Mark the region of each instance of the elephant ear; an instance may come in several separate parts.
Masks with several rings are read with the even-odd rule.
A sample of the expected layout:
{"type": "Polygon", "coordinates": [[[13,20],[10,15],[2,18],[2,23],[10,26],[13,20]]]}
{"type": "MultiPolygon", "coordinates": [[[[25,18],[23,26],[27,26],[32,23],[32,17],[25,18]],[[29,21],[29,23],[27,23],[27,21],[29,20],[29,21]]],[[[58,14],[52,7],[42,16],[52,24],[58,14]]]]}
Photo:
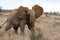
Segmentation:
{"type": "Polygon", "coordinates": [[[22,18],[22,19],[26,19],[26,13],[28,12],[28,8],[26,7],[20,7],[22,8],[18,8],[17,12],[18,16],[22,18]]]}
{"type": "Polygon", "coordinates": [[[35,18],[36,18],[40,17],[43,13],[43,8],[42,7],[38,5],[34,5],[32,8],[35,12],[35,18]]]}

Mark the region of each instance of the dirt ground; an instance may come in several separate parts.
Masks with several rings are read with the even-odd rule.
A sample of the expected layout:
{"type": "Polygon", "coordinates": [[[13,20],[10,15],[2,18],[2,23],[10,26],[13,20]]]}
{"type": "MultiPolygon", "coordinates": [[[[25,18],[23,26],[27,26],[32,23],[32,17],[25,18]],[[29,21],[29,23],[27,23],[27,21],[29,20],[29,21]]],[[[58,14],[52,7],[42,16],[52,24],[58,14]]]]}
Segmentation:
{"type": "MultiPolygon", "coordinates": [[[[44,16],[46,15],[44,13],[42,16],[37,19],[36,18],[35,26],[35,30],[36,34],[35,32],[36,35],[42,34],[40,36],[42,37],[38,37],[40,39],[36,39],[38,38],[36,36],[35,40],[56,40],[60,40],[60,16],[56,15],[51,15],[48,17],[44,16]]],[[[29,31],[27,25],[25,28],[25,35],[20,35],[20,27],[18,30],[18,34],[15,34],[14,30],[12,28],[6,33],[1,37],[0,36],[0,40],[31,40],[30,37],[31,32],[29,31]]],[[[7,19],[7,15],[10,13],[1,13],[0,16],[0,25],[2,25],[7,19]]],[[[6,24],[3,26],[3,30],[5,28],[6,24]]],[[[33,40],[34,40],[34,39],[33,39],[33,40]]]]}

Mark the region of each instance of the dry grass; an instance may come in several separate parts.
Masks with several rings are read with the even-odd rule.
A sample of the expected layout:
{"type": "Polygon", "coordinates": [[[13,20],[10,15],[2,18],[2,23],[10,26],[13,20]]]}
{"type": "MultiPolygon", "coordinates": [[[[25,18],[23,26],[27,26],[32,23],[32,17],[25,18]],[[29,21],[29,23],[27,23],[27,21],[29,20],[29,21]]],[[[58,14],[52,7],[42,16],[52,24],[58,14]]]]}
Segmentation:
{"type": "MultiPolygon", "coordinates": [[[[45,17],[44,15],[38,18],[38,19],[37,18],[35,23],[35,33],[31,36],[31,32],[28,30],[27,26],[25,27],[25,35],[20,35],[20,29],[18,29],[18,35],[17,34],[15,34],[14,30],[12,28],[8,32],[3,35],[3,37],[0,37],[0,40],[60,40],[60,16],[57,16],[57,15],[51,15],[50,17],[45,17]],[[30,36],[31,36],[31,37],[30,36]]],[[[7,19],[7,16],[2,16],[0,15],[0,25],[2,25],[5,21],[7,19]]],[[[4,29],[5,25],[3,26],[4,29]]]]}

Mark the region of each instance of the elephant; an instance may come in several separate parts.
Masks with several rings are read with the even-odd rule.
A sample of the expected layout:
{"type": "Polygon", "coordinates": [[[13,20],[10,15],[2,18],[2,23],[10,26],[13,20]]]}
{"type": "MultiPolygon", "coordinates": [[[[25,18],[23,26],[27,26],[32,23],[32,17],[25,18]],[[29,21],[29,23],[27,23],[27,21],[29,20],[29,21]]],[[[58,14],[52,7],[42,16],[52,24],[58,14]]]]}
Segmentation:
{"type": "Polygon", "coordinates": [[[19,18],[21,18],[20,23],[20,25],[21,33],[25,32],[24,31],[25,25],[28,25],[28,29],[32,31],[30,32],[34,31],[34,27],[35,19],[35,11],[27,8],[28,7],[21,7],[23,8],[19,8],[17,11],[17,15],[18,13],[19,18]]]}
{"type": "Polygon", "coordinates": [[[26,24],[26,19],[23,18],[26,18],[26,13],[25,15],[26,11],[25,10],[29,8],[25,7],[20,7],[17,9],[12,10],[12,11],[8,16],[7,20],[6,21],[2,26],[1,24],[1,28],[6,22],[7,24],[6,25],[6,29],[5,27],[4,31],[8,31],[12,26],[15,31],[15,33],[17,33],[18,27],[21,26],[20,23],[23,24],[21,22],[23,21],[23,23],[25,22],[26,24]],[[21,14],[19,15],[18,16],[19,12],[19,9],[21,14]],[[23,15],[24,15],[24,17],[20,16],[23,15]],[[21,8],[21,9],[20,10],[20,8],[21,8]]]}
{"type": "MultiPolygon", "coordinates": [[[[12,26],[15,31],[16,34],[19,26],[21,30],[21,33],[25,34],[24,33],[25,24],[26,25],[28,25],[28,29],[32,31],[34,31],[34,26],[35,18],[35,14],[34,10],[29,9],[26,7],[20,7],[22,8],[15,9],[9,14],[6,22],[7,22],[6,27],[4,30],[4,32],[7,32],[12,26]]],[[[1,33],[0,32],[0,34],[1,34],[1,33]]],[[[3,34],[3,33],[2,32],[2,34],[3,34]]]]}
{"type": "Polygon", "coordinates": [[[17,32],[17,28],[19,27],[20,23],[20,19],[17,14],[17,9],[13,9],[15,10],[11,10],[13,11],[9,14],[7,19],[5,23],[7,23],[6,26],[7,27],[3,30],[8,31],[12,26],[13,28],[15,31],[16,34],[17,32]]]}
{"type": "Polygon", "coordinates": [[[17,9],[15,9],[8,15],[6,28],[4,30],[6,33],[12,26],[15,31],[16,34],[19,26],[21,30],[21,33],[25,34],[24,33],[25,24],[26,25],[28,25],[28,29],[32,32],[34,32],[34,28],[35,20],[36,19],[42,15],[43,13],[43,8],[42,7],[38,5],[35,5],[31,8],[33,9],[27,9],[29,8],[25,7],[22,6],[17,9]]]}
{"type": "Polygon", "coordinates": [[[35,4],[32,8],[35,12],[35,17],[36,19],[42,15],[43,13],[43,8],[40,6],[36,4],[36,6],[35,4]]]}

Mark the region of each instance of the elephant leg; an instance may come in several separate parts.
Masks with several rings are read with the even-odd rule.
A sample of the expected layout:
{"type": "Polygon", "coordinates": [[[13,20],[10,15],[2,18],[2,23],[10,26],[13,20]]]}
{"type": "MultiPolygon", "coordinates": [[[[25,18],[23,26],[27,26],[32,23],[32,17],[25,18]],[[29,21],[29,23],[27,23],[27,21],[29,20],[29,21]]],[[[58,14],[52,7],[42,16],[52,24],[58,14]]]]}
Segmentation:
{"type": "Polygon", "coordinates": [[[8,31],[10,29],[12,25],[8,22],[6,26],[5,31],[8,31]]]}
{"type": "Polygon", "coordinates": [[[26,22],[25,20],[20,20],[20,26],[21,34],[24,34],[24,30],[26,22]]]}
{"type": "Polygon", "coordinates": [[[16,33],[17,33],[18,27],[13,27],[13,28],[15,32],[16,33]]]}

